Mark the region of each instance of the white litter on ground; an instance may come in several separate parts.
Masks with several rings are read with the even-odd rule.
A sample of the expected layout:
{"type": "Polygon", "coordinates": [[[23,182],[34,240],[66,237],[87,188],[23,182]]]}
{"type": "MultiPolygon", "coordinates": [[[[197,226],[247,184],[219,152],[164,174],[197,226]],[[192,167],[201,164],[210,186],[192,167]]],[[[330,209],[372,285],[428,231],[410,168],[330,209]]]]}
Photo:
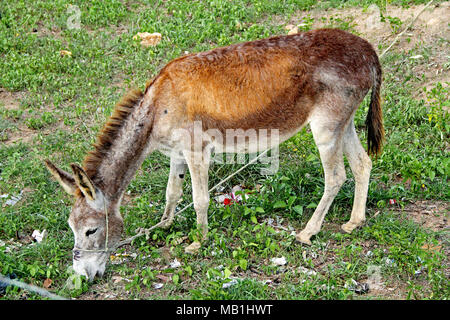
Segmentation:
{"type": "Polygon", "coordinates": [[[297,269],[302,273],[303,273],[307,275],[315,275],[318,273],[315,271],[302,266],[301,266],[297,269]]]}
{"type": "Polygon", "coordinates": [[[175,258],[173,262],[171,262],[169,266],[171,267],[169,268],[177,268],[181,266],[181,263],[175,258]]]}
{"type": "Polygon", "coordinates": [[[228,282],[223,284],[222,287],[223,288],[225,289],[235,285],[238,283],[237,279],[232,279],[232,280],[228,282]]]}
{"type": "Polygon", "coordinates": [[[280,257],[282,258],[272,258],[271,261],[273,264],[281,266],[286,264],[287,262],[286,258],[284,257],[280,257]]]}
{"type": "Polygon", "coordinates": [[[1,199],[10,198],[6,200],[4,204],[8,206],[12,206],[14,205],[22,199],[23,190],[22,190],[19,195],[16,196],[5,194],[0,195],[0,199],[1,199]]]}
{"type": "Polygon", "coordinates": [[[159,289],[163,287],[163,284],[161,283],[153,283],[154,290],[155,289],[159,289]]]}
{"type": "Polygon", "coordinates": [[[40,243],[45,240],[45,239],[47,235],[47,231],[45,229],[41,232],[38,230],[34,230],[32,234],[32,238],[36,240],[39,244],[40,243]]]}

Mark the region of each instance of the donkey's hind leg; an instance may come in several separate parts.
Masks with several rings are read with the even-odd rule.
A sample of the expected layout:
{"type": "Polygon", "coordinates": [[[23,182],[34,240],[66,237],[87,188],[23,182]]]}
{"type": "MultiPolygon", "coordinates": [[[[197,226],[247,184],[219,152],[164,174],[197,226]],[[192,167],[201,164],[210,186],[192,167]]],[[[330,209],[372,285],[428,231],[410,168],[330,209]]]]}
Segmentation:
{"type": "Polygon", "coordinates": [[[304,229],[296,235],[296,239],[301,242],[307,244],[311,244],[310,238],[319,232],[325,216],[328,211],[331,204],[346,179],[345,166],[344,168],[342,137],[345,126],[339,123],[323,123],[318,120],[311,121],[311,128],[315,142],[319,150],[320,156],[324,170],[325,180],[325,184],[324,193],[313,215],[304,229]]]}
{"type": "Polygon", "coordinates": [[[351,233],[353,229],[363,224],[365,220],[365,211],[368,189],[370,175],[372,164],[370,157],[367,154],[361,144],[356,133],[353,120],[352,119],[346,130],[344,137],[344,152],[349,162],[355,181],[355,186],[354,201],[350,221],[342,225],[342,229],[347,233],[351,233]]]}
{"type": "Polygon", "coordinates": [[[165,228],[169,227],[173,222],[176,207],[178,200],[182,197],[184,176],[186,171],[187,165],[182,159],[171,157],[170,164],[170,170],[169,177],[166,190],[166,204],[164,213],[160,221],[166,221],[161,227],[165,228]]]}

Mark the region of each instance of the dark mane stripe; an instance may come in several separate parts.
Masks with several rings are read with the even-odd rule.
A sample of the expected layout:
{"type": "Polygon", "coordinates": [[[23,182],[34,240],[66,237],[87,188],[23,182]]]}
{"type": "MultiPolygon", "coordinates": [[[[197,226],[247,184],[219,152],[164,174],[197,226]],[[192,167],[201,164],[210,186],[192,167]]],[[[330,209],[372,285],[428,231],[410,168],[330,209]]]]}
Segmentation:
{"type": "Polygon", "coordinates": [[[110,149],[120,130],[128,117],[143,98],[144,94],[141,90],[136,88],[129,91],[116,105],[112,114],[98,135],[96,143],[94,143],[94,150],[90,151],[83,162],[83,167],[89,177],[95,182],[96,179],[97,170],[101,162],[110,149]]]}

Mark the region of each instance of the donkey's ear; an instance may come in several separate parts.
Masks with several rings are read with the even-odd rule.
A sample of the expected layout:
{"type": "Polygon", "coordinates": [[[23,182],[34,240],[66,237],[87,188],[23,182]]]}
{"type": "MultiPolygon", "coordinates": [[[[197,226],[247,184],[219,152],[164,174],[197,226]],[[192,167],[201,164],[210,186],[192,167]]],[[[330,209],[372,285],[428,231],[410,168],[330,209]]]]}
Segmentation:
{"type": "Polygon", "coordinates": [[[74,194],[77,188],[77,186],[75,182],[75,180],[70,174],[63,170],[58,168],[52,163],[48,160],[45,160],[45,164],[49,171],[52,175],[59,183],[64,189],[66,192],[72,195],[74,194]]]}
{"type": "Polygon", "coordinates": [[[94,184],[83,169],[83,168],[78,165],[78,164],[73,163],[72,162],[71,167],[74,173],[74,176],[75,182],[78,187],[84,195],[85,196],[90,200],[94,201],[96,198],[96,193],[94,184]]]}

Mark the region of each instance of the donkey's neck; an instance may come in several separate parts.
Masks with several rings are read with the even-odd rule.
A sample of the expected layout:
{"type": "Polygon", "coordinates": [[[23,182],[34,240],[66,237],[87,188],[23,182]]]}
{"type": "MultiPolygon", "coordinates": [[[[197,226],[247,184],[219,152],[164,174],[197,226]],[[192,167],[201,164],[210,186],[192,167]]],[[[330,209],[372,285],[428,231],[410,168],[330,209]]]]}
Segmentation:
{"type": "MultiPolygon", "coordinates": [[[[121,119],[110,119],[115,125],[115,130],[113,138],[108,145],[108,149],[102,151],[102,155],[97,164],[94,174],[94,183],[98,185],[107,195],[113,199],[120,199],[150,150],[151,146],[150,136],[152,131],[154,113],[151,105],[144,100],[144,96],[142,93],[141,96],[131,107],[130,112],[121,119]]],[[[101,140],[101,135],[98,139],[101,140]]]]}

